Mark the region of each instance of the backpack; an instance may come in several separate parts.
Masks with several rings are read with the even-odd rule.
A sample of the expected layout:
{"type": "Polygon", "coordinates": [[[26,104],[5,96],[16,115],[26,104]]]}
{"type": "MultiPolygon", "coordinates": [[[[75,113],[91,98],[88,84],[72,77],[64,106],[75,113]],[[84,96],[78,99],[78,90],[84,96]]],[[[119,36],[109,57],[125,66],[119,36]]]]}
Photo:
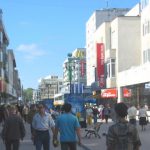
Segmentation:
{"type": "Polygon", "coordinates": [[[129,149],[133,150],[132,135],[133,137],[132,132],[132,130],[130,128],[130,124],[126,123],[119,123],[115,126],[118,127],[115,129],[117,129],[116,133],[117,131],[116,136],[117,134],[116,139],[118,149],[123,150],[131,150],[129,149]]]}

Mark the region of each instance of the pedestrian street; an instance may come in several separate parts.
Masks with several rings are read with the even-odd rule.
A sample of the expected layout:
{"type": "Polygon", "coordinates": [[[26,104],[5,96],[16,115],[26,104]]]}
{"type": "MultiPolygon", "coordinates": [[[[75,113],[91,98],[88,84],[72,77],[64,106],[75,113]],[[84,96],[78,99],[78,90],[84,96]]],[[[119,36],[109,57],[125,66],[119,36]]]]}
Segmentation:
{"type": "MultiPolygon", "coordinates": [[[[103,133],[107,132],[108,127],[113,123],[109,121],[109,123],[107,124],[103,123],[101,126],[101,127],[99,132],[101,136],[100,140],[98,137],[92,136],[90,138],[84,137],[86,133],[84,128],[81,129],[82,138],[82,142],[84,146],[85,145],[88,149],[86,150],[106,150],[106,138],[107,137],[103,136],[103,133]]],[[[150,136],[150,124],[148,124],[146,128],[146,131],[141,131],[141,129],[139,125],[137,125],[137,126],[139,133],[142,144],[140,150],[149,150],[150,144],[150,140],[149,142],[150,136]]],[[[34,150],[35,148],[33,144],[32,143],[31,139],[30,128],[29,124],[25,124],[26,130],[26,135],[23,141],[21,141],[20,148],[19,150],[34,150]]],[[[5,148],[2,140],[0,137],[0,150],[5,150],[5,148]]],[[[53,147],[52,142],[51,143],[51,149],[49,150],[60,150],[60,144],[57,148],[53,147]]],[[[78,145],[78,150],[84,150],[84,148],[79,146],[78,145]]],[[[2,129],[2,125],[0,125],[0,133],[2,129]]]]}

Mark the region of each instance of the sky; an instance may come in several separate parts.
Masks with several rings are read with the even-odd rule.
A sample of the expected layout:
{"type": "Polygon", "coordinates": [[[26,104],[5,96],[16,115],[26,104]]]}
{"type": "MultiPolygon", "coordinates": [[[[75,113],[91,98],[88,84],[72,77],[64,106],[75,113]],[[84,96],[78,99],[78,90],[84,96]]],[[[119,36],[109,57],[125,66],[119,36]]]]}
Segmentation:
{"type": "Polygon", "coordinates": [[[86,33],[85,35],[86,27],[86,23],[95,10],[98,10],[104,8],[131,8],[135,6],[140,0],[101,0],[0,0],[0,7],[3,12],[3,22],[6,31],[9,38],[9,44],[8,49],[13,49],[19,74],[20,79],[24,89],[29,88],[38,89],[38,80],[45,77],[49,75],[57,75],[62,78],[63,72],[62,65],[68,54],[77,48],[85,48],[86,38],[86,33]]]}

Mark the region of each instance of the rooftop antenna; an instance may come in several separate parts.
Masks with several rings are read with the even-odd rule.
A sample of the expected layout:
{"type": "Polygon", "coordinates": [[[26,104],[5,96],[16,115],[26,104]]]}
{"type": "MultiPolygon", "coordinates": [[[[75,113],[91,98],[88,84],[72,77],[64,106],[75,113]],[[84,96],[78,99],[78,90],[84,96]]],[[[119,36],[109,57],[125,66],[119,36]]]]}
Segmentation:
{"type": "Polygon", "coordinates": [[[109,21],[110,17],[109,4],[109,0],[105,0],[106,4],[107,17],[107,21],[109,21]]]}
{"type": "Polygon", "coordinates": [[[106,2],[106,9],[108,9],[109,5],[109,0],[105,0],[106,2]]]}

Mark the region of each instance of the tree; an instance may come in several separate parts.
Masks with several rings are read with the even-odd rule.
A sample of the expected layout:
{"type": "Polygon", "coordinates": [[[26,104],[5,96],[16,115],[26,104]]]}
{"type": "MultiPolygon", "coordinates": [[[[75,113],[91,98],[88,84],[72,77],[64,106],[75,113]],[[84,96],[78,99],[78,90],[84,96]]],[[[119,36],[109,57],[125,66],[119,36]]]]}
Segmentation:
{"type": "Polygon", "coordinates": [[[33,101],[33,89],[31,88],[26,88],[28,89],[24,89],[23,92],[23,97],[25,102],[29,102],[33,101]]]}

